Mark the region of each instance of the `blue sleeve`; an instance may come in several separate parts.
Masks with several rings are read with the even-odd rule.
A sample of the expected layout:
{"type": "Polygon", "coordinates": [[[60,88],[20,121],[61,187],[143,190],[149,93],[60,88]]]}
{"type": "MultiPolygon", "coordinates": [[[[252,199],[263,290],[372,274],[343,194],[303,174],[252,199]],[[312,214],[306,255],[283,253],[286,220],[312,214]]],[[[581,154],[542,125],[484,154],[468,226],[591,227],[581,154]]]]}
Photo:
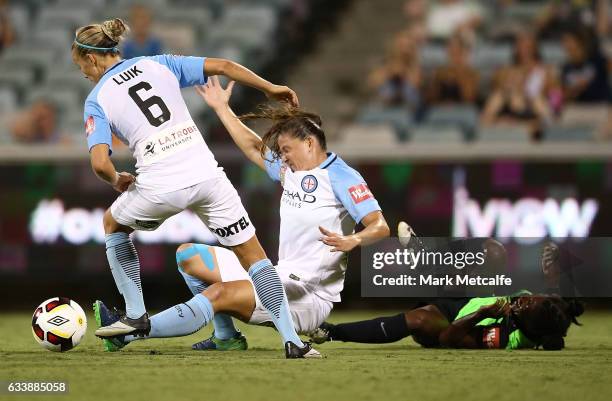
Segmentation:
{"type": "Polygon", "coordinates": [[[98,144],[107,144],[109,147],[109,154],[112,153],[112,135],[109,122],[102,108],[97,101],[87,99],[85,103],[84,114],[85,129],[89,150],[90,152],[92,147],[98,144]]]}
{"type": "Polygon", "coordinates": [[[280,175],[282,164],[281,158],[275,158],[269,148],[266,152],[264,159],[264,164],[266,172],[270,178],[274,181],[279,182],[280,180],[280,175]]]}
{"type": "Polygon", "coordinates": [[[380,206],[369,189],[365,181],[359,173],[342,162],[338,161],[329,167],[329,176],[334,193],[337,199],[342,203],[357,224],[367,215],[373,212],[381,210],[380,206]]]}
{"type": "Polygon", "coordinates": [[[186,56],[166,55],[152,56],[152,59],[169,68],[174,74],[179,82],[181,88],[197,85],[204,85],[207,81],[207,77],[204,72],[204,66],[205,58],[203,57],[186,56]]]}

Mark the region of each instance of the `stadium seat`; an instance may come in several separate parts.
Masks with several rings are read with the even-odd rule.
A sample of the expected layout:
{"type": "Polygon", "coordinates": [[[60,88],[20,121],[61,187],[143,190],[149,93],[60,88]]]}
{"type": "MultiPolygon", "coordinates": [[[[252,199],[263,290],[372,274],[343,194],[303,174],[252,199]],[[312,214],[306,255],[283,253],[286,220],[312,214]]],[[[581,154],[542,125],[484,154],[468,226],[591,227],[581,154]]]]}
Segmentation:
{"type": "Polygon", "coordinates": [[[554,140],[559,136],[570,138],[591,140],[596,139],[604,139],[609,136],[611,108],[606,104],[570,104],[564,108],[563,112],[560,119],[556,125],[560,127],[559,133],[553,132],[549,139],[554,140]]]}
{"type": "Polygon", "coordinates": [[[410,139],[412,142],[441,143],[460,143],[464,141],[464,136],[461,130],[455,126],[436,124],[424,124],[414,127],[411,131],[410,139]]]}
{"type": "MultiPolygon", "coordinates": [[[[95,14],[95,21],[99,22],[113,18],[121,18],[129,23],[128,16],[129,18],[130,7],[118,6],[114,4],[108,5],[110,6],[100,8],[95,14]]],[[[157,15],[154,10],[154,20],[157,19],[157,15]]]]}
{"type": "Polygon", "coordinates": [[[473,138],[478,122],[479,115],[478,110],[474,105],[464,104],[466,105],[459,105],[437,106],[431,108],[428,113],[426,118],[426,122],[432,125],[438,125],[455,127],[464,132],[467,138],[473,138]]]}
{"type": "Polygon", "coordinates": [[[82,115],[84,101],[84,97],[70,88],[66,88],[51,86],[47,86],[40,88],[36,88],[27,93],[26,99],[26,103],[30,104],[37,100],[42,99],[49,101],[59,108],[59,114],[62,114],[66,115],[72,113],[77,113],[78,115],[82,115]]]}
{"type": "Polygon", "coordinates": [[[0,64],[0,86],[8,86],[19,92],[23,92],[28,87],[32,85],[35,75],[33,69],[28,66],[21,66],[18,64],[7,64],[5,61],[0,64]]]}
{"type": "Polygon", "coordinates": [[[61,130],[61,132],[66,134],[73,138],[76,143],[85,143],[83,113],[68,113],[62,115],[59,122],[61,130]]]}
{"type": "Polygon", "coordinates": [[[263,33],[266,34],[271,34],[277,23],[277,15],[274,9],[271,7],[263,5],[245,5],[229,6],[225,9],[223,17],[223,23],[244,29],[248,27],[263,33]]]}
{"type": "Polygon", "coordinates": [[[36,23],[38,28],[66,27],[69,31],[92,22],[92,8],[88,6],[80,6],[82,7],[72,6],[62,7],[58,5],[53,7],[43,7],[41,10],[36,23]]]}
{"type": "Polygon", "coordinates": [[[115,6],[119,7],[128,8],[135,4],[145,4],[149,7],[161,9],[168,9],[171,7],[167,7],[170,1],[166,0],[149,0],[141,2],[136,2],[133,0],[115,0],[115,6]]]}
{"type": "Polygon", "coordinates": [[[172,53],[185,54],[194,54],[194,50],[198,47],[198,39],[194,29],[189,23],[171,22],[165,22],[159,23],[159,22],[154,25],[154,31],[166,48],[172,49],[172,53]]]}
{"type": "Polygon", "coordinates": [[[42,71],[48,66],[52,65],[58,58],[58,53],[56,49],[45,47],[36,47],[36,51],[32,51],[32,47],[24,44],[25,45],[14,46],[5,50],[2,56],[2,60],[4,63],[18,65],[22,68],[35,68],[38,74],[42,74],[42,71]]]}
{"type": "Polygon", "coordinates": [[[60,53],[65,53],[62,49],[69,49],[74,38],[74,32],[71,28],[64,26],[49,27],[45,26],[46,27],[39,28],[34,31],[30,37],[33,43],[45,43],[46,45],[59,50],[60,53]]]}
{"type": "Polygon", "coordinates": [[[276,27],[277,20],[277,16],[274,10],[268,7],[248,6],[234,6],[228,8],[223,17],[218,24],[211,28],[207,42],[207,47],[212,47],[219,44],[224,45],[230,44],[241,47],[246,53],[248,57],[260,57],[264,58],[269,55],[275,49],[270,44],[271,35],[276,27]]]}
{"type": "Polygon", "coordinates": [[[435,44],[426,44],[420,52],[420,63],[424,70],[437,67],[443,65],[447,61],[446,50],[444,46],[435,44]]]}
{"type": "Polygon", "coordinates": [[[542,58],[545,63],[557,66],[559,66],[566,60],[566,56],[564,51],[561,45],[557,42],[546,42],[541,44],[540,48],[542,53],[542,58]]]}
{"type": "Polygon", "coordinates": [[[520,126],[509,126],[495,126],[491,127],[481,126],[477,133],[477,137],[480,141],[489,142],[508,142],[512,143],[523,142],[530,142],[530,135],[526,127],[520,126]]]}
{"type": "Polygon", "coordinates": [[[258,28],[248,27],[239,27],[224,23],[212,25],[207,41],[208,45],[225,44],[234,44],[246,49],[262,47],[267,43],[267,37],[258,28]]]}
{"type": "Polygon", "coordinates": [[[544,140],[549,141],[594,141],[596,130],[594,126],[584,125],[576,125],[572,126],[555,124],[547,128],[544,133],[544,140]]]}
{"type": "Polygon", "coordinates": [[[392,146],[397,144],[396,135],[392,126],[388,124],[352,124],[340,130],[339,134],[341,143],[357,144],[361,146],[392,146]]]}
{"type": "Polygon", "coordinates": [[[533,20],[534,16],[539,15],[545,5],[545,2],[532,2],[516,2],[511,4],[506,7],[503,13],[503,18],[508,19],[515,20],[521,22],[533,20]]]}
{"type": "Polygon", "coordinates": [[[13,141],[12,137],[10,133],[10,128],[11,122],[14,117],[14,113],[4,113],[0,111],[0,144],[7,144],[13,141]]]}
{"type": "Polygon", "coordinates": [[[12,26],[16,34],[18,40],[27,36],[29,32],[30,22],[30,17],[27,9],[25,6],[18,4],[11,4],[11,6],[9,9],[9,17],[12,26]]]}
{"type": "Polygon", "coordinates": [[[219,46],[215,46],[211,48],[202,48],[202,54],[208,55],[212,57],[220,58],[224,58],[245,65],[250,68],[251,67],[250,60],[245,59],[245,55],[241,48],[235,45],[229,44],[219,46]]]}
{"type": "Polygon", "coordinates": [[[161,13],[154,18],[165,23],[182,24],[187,24],[194,28],[198,42],[202,42],[211,26],[212,22],[212,13],[208,8],[200,7],[192,7],[190,8],[167,8],[161,13]]]}
{"type": "Polygon", "coordinates": [[[62,87],[69,88],[83,95],[87,95],[94,87],[92,83],[84,77],[82,73],[72,68],[53,68],[48,70],[44,82],[45,86],[58,87],[62,87]]]}
{"type": "MultiPolygon", "coordinates": [[[[84,4],[82,0],[55,0],[55,6],[66,8],[71,7],[80,7],[84,4]]],[[[99,9],[104,7],[108,5],[110,1],[108,0],[87,0],[87,4],[90,9],[99,9]]]]}
{"type": "Polygon", "coordinates": [[[0,114],[11,113],[15,111],[17,107],[17,97],[15,92],[12,88],[5,86],[0,87],[0,114]]]}
{"type": "Polygon", "coordinates": [[[584,124],[593,125],[598,125],[606,123],[608,118],[608,114],[610,111],[610,107],[606,104],[570,104],[565,107],[561,116],[561,124],[567,126],[584,124]]]}
{"type": "Polygon", "coordinates": [[[487,44],[483,43],[475,49],[473,57],[473,65],[479,69],[492,70],[508,64],[511,62],[511,48],[509,45],[495,44],[487,44]]]}
{"type": "Polygon", "coordinates": [[[407,138],[409,130],[414,124],[414,123],[411,113],[408,109],[400,107],[386,107],[376,104],[371,104],[364,107],[359,113],[356,120],[360,123],[365,124],[388,124],[394,128],[398,139],[403,140],[407,138]]]}

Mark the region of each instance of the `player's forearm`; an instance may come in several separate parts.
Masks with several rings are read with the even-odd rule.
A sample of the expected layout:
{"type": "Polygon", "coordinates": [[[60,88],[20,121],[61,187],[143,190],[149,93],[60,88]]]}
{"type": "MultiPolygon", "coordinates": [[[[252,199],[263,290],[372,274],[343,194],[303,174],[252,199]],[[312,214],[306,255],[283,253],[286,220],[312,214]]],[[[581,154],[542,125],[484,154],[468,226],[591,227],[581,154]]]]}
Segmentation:
{"type": "Polygon", "coordinates": [[[261,91],[268,94],[274,85],[270,82],[262,78],[252,71],[245,67],[237,63],[227,60],[216,59],[215,62],[211,60],[210,69],[206,68],[207,75],[223,75],[237,82],[261,91]]]}
{"type": "Polygon", "coordinates": [[[439,337],[440,345],[448,347],[471,347],[470,344],[466,344],[466,339],[471,330],[484,318],[483,314],[480,310],[454,321],[445,329],[440,333],[439,337]]]}
{"type": "Polygon", "coordinates": [[[390,233],[390,229],[381,211],[377,211],[367,214],[360,222],[366,227],[360,232],[353,234],[356,240],[358,240],[359,246],[366,246],[374,243],[384,238],[389,237],[390,233]]]}
{"type": "Polygon", "coordinates": [[[117,181],[118,177],[118,173],[115,168],[110,158],[100,160],[92,157],[92,169],[98,178],[102,180],[111,185],[115,185],[117,181]]]}
{"type": "Polygon", "coordinates": [[[113,164],[109,161],[108,163],[103,166],[97,167],[93,167],[93,170],[97,177],[104,181],[110,185],[115,185],[118,179],[118,173],[115,168],[113,164]]]}
{"type": "Polygon", "coordinates": [[[228,105],[216,109],[214,109],[222,123],[229,133],[233,140],[240,149],[250,160],[259,165],[263,166],[263,160],[260,153],[262,142],[260,137],[253,131],[249,128],[238,118],[230,107],[228,105]]]}
{"type": "Polygon", "coordinates": [[[90,158],[92,169],[97,177],[111,185],[115,185],[118,179],[118,173],[109,156],[109,146],[106,144],[97,144],[90,149],[90,158]]]}
{"type": "Polygon", "coordinates": [[[361,231],[353,235],[360,240],[360,246],[365,246],[370,245],[384,238],[389,237],[390,233],[390,230],[385,220],[381,217],[376,220],[367,226],[361,231]]]}

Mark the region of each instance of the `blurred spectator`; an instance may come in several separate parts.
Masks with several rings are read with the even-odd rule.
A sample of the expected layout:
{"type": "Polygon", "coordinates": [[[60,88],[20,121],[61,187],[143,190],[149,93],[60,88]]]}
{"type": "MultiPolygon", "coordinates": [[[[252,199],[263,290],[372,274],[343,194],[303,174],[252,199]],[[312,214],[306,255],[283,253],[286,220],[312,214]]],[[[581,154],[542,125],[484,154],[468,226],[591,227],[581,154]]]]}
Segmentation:
{"type": "Polygon", "coordinates": [[[601,37],[605,36],[608,31],[608,0],[556,0],[548,2],[541,15],[536,18],[536,25],[540,39],[560,39],[563,33],[570,29],[582,26],[587,28],[595,34],[601,37]]]}
{"type": "Polygon", "coordinates": [[[407,19],[407,28],[419,44],[423,44],[427,38],[426,18],[428,9],[426,0],[408,0],[404,5],[404,14],[407,19]]]}
{"type": "Polygon", "coordinates": [[[10,20],[8,0],[0,0],[0,54],[3,49],[7,48],[13,43],[14,39],[14,31],[10,20]]]}
{"type": "Polygon", "coordinates": [[[478,71],[469,64],[469,46],[458,36],[450,39],[447,44],[447,64],[439,67],[434,71],[433,76],[427,89],[427,98],[429,104],[475,103],[477,99],[479,76],[478,71]]]}
{"type": "Polygon", "coordinates": [[[497,124],[495,123],[525,125],[535,139],[541,134],[544,125],[551,120],[553,111],[558,111],[561,101],[561,96],[553,68],[542,63],[538,46],[534,35],[523,33],[516,37],[513,54],[513,64],[502,68],[496,72],[494,79],[494,89],[486,101],[481,120],[483,124],[497,124]]]}
{"type": "Polygon", "coordinates": [[[136,5],[131,8],[130,15],[130,22],[131,34],[125,42],[122,52],[124,58],[126,59],[143,56],[151,56],[163,53],[163,47],[161,40],[151,34],[152,16],[151,10],[147,7],[143,5],[136,5]]]}
{"type": "Polygon", "coordinates": [[[37,100],[27,109],[19,113],[13,120],[11,126],[11,133],[14,141],[20,143],[53,143],[57,142],[61,139],[58,128],[56,107],[51,103],[45,100],[37,100]]]}
{"type": "Polygon", "coordinates": [[[428,37],[434,40],[445,41],[454,35],[459,35],[463,38],[472,42],[475,38],[476,29],[480,26],[483,16],[483,11],[479,3],[475,1],[465,0],[439,0],[431,5],[427,14],[426,21],[426,28],[428,37]]]}
{"type": "Polygon", "coordinates": [[[396,35],[388,52],[386,59],[383,64],[372,71],[368,79],[369,88],[377,92],[378,98],[382,103],[392,106],[407,106],[415,111],[419,110],[421,103],[420,89],[422,84],[422,73],[419,65],[418,46],[415,40],[408,31],[402,31],[396,35]]]}
{"type": "Polygon", "coordinates": [[[564,99],[569,102],[608,102],[610,98],[609,79],[606,59],[587,31],[583,29],[575,29],[566,32],[562,38],[562,43],[566,53],[567,60],[562,69],[561,77],[563,89],[564,99]]]}

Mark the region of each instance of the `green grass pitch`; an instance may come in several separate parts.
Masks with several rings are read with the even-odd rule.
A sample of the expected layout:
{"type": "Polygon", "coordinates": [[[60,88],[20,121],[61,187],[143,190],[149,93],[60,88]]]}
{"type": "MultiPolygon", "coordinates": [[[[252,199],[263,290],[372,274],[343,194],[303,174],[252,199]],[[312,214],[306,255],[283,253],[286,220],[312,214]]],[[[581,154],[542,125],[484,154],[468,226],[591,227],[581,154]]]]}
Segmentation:
{"type": "MultiPolygon", "coordinates": [[[[190,345],[210,333],[211,329],[205,328],[197,334],[181,338],[138,342],[117,353],[102,352],[101,342],[93,336],[95,322],[90,315],[88,333],[79,347],[67,353],[54,353],[41,349],[32,338],[29,313],[0,314],[0,380],[64,380],[69,382],[69,395],[0,395],[0,400],[106,400],[203,400],[308,400],[325,401],[348,400],[419,400],[485,400],[490,401],[513,400],[576,400],[583,401],[610,400],[612,396],[612,313],[590,312],[582,317],[583,327],[572,327],[566,341],[567,349],[561,352],[523,351],[429,350],[419,347],[409,339],[386,345],[363,345],[343,343],[328,343],[317,347],[327,357],[322,360],[284,360],[278,335],[272,329],[239,325],[249,340],[250,350],[246,352],[210,353],[191,351],[190,345]]],[[[381,315],[373,312],[332,313],[330,321],[339,322],[381,315]]]]}

